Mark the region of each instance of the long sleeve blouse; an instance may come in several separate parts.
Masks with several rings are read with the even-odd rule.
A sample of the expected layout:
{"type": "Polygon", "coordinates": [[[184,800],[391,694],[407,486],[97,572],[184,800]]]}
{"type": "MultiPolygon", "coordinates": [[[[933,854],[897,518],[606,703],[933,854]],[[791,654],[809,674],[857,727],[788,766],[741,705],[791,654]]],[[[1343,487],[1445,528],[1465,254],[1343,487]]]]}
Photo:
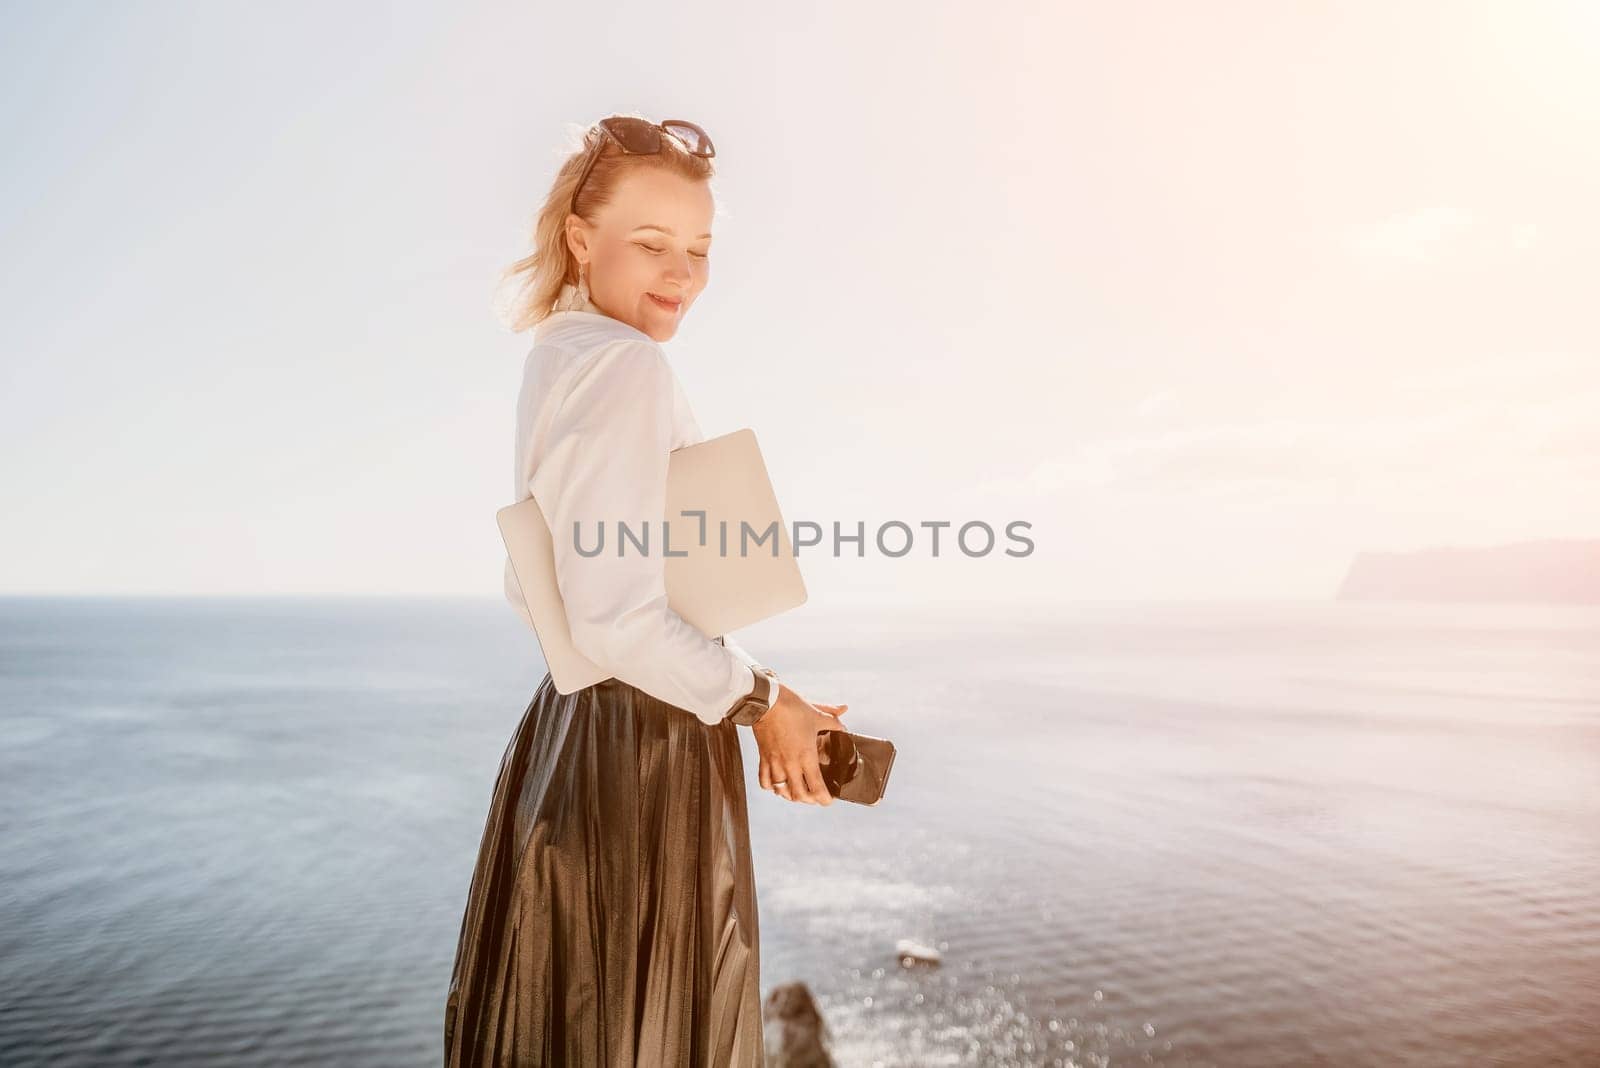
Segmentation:
{"type": "MultiPolygon", "coordinates": [[[[709,638],[668,606],[659,542],[665,507],[668,456],[672,450],[705,440],[685,394],[659,343],[642,331],[604,314],[566,285],[553,313],[536,326],[518,398],[515,444],[515,500],[536,497],[552,531],[556,577],[575,648],[612,675],[713,725],[753,690],[759,663],[729,637],[709,638]],[[613,546],[619,520],[638,532],[648,519],[651,552],[631,546],[619,558],[613,546]],[[606,531],[606,549],[598,555],[584,558],[573,543],[577,523],[586,552],[595,544],[599,527],[606,531]]],[[[531,630],[532,620],[508,556],[504,568],[504,594],[531,630]]]]}

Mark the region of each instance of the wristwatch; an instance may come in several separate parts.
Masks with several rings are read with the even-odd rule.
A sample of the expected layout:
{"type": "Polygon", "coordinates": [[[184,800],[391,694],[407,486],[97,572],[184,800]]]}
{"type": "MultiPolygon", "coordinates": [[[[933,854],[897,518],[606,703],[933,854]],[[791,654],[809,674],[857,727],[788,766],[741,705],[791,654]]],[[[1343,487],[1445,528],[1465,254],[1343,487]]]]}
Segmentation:
{"type": "Polygon", "coordinates": [[[726,712],[725,719],[742,726],[754,726],[770,709],[777,696],[778,688],[777,675],[770,668],[753,666],[755,683],[752,692],[726,712]]]}

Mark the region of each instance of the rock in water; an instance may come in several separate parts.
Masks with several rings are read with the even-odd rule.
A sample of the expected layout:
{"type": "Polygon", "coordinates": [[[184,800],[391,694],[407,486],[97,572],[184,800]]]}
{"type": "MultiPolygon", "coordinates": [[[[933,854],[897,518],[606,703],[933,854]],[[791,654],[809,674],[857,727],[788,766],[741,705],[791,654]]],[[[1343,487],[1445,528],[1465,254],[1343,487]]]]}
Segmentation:
{"type": "Polygon", "coordinates": [[[821,1012],[805,983],[796,981],[778,986],[769,991],[763,1006],[763,1037],[768,1068],[837,1068],[826,1047],[829,1034],[821,1012]]]}
{"type": "Polygon", "coordinates": [[[896,954],[903,967],[911,967],[917,964],[939,965],[943,957],[937,948],[903,937],[896,942],[896,954]]]}

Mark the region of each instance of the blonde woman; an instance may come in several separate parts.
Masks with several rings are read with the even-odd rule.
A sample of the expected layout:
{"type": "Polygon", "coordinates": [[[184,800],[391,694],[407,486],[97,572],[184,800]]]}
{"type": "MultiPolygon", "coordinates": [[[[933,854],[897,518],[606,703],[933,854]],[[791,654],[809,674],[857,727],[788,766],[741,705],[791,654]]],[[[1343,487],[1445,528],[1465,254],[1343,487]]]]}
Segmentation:
{"type": "MultiPolygon", "coordinates": [[[[562,164],[537,219],[533,252],[507,272],[518,284],[512,326],[535,331],[518,402],[515,467],[517,498],[537,497],[553,532],[558,580],[575,646],[614,677],[563,697],[544,676],[509,743],[499,769],[463,918],[445,1012],[445,1065],[762,1065],[758,930],[739,728],[750,725],[760,754],[759,785],[790,802],[827,806],[832,800],[819,774],[817,732],[838,729],[845,705],[812,705],[729,639],[705,637],[667,606],[661,553],[591,554],[599,529],[663,518],[668,453],[704,438],[663,348],[707,284],[714,206],[711,138],[693,122],[614,115],[587,129],[581,147],[562,164]]],[[[505,594],[531,628],[531,619],[507,561],[505,594]]]]}

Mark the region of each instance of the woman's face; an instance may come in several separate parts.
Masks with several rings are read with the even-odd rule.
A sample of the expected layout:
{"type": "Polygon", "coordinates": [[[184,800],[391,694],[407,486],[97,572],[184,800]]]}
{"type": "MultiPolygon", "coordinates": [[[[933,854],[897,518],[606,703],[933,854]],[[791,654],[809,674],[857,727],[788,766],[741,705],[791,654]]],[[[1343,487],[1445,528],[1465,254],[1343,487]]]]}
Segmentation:
{"type": "Polygon", "coordinates": [[[669,340],[708,280],[713,199],[708,182],[653,168],[636,168],[623,175],[611,202],[599,210],[593,226],[574,214],[568,217],[567,243],[581,264],[587,264],[591,300],[607,315],[635,327],[661,343],[669,340]]]}

